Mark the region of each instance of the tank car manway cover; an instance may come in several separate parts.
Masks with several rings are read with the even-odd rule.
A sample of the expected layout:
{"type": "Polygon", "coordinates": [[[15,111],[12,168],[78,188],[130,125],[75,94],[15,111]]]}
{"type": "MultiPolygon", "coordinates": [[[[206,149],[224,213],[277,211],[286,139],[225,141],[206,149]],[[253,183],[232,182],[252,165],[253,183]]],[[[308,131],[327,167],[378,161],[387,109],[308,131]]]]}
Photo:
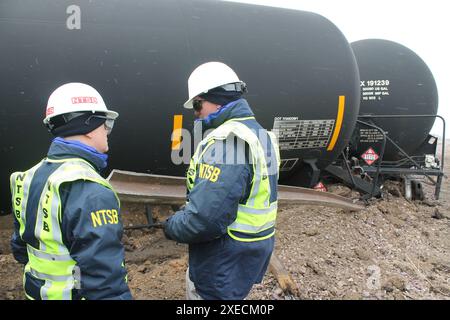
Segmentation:
{"type": "Polygon", "coordinates": [[[379,155],[370,147],[367,151],[362,154],[361,157],[368,165],[372,165],[375,161],[379,159],[379,155]]]}

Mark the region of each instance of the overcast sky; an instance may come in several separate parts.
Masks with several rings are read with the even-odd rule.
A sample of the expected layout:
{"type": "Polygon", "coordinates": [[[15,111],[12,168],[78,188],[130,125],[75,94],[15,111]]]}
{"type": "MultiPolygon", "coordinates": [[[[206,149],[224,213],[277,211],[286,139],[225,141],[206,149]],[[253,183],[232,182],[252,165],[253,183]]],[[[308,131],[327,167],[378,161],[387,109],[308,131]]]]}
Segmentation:
{"type": "MultiPolygon", "coordinates": [[[[428,66],[433,74],[438,87],[439,99],[439,105],[438,114],[444,117],[450,126],[450,43],[450,13],[447,0],[378,0],[372,1],[362,0],[229,0],[230,1],[275,6],[315,12],[329,19],[343,32],[349,42],[353,42],[361,39],[376,38],[394,41],[407,47],[420,56],[428,66]]],[[[440,134],[442,129],[440,120],[436,120],[432,133],[440,134]]],[[[450,132],[446,137],[450,138],[450,132]]]]}

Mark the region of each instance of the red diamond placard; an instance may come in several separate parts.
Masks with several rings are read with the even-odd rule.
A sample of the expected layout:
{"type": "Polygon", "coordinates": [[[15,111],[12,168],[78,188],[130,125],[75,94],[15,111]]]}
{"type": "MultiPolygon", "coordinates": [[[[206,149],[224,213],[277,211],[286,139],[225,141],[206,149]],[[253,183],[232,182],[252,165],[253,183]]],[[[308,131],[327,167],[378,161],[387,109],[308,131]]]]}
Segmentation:
{"type": "Polygon", "coordinates": [[[372,165],[378,158],[379,160],[379,155],[370,147],[367,151],[362,154],[361,157],[368,165],[372,165]]]}
{"type": "Polygon", "coordinates": [[[327,190],[325,186],[322,182],[318,182],[320,183],[316,184],[313,189],[319,191],[323,192],[327,192],[327,190]]]}

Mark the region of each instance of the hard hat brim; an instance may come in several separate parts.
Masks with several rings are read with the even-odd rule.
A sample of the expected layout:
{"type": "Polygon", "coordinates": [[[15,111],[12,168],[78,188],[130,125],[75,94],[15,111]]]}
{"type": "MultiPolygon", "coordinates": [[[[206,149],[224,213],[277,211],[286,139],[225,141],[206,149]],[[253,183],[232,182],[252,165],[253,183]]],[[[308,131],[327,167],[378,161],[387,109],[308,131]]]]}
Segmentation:
{"type": "MultiPolygon", "coordinates": [[[[95,111],[89,110],[80,110],[76,112],[91,112],[95,114],[97,112],[106,114],[107,117],[113,120],[117,119],[119,115],[119,113],[111,110],[99,110],[95,111]]],[[[66,113],[61,113],[63,114],[60,114],[53,116],[46,117],[43,121],[44,124],[48,124],[53,117],[65,114],[66,113]]],[[[69,111],[68,113],[70,113],[69,111]]]]}

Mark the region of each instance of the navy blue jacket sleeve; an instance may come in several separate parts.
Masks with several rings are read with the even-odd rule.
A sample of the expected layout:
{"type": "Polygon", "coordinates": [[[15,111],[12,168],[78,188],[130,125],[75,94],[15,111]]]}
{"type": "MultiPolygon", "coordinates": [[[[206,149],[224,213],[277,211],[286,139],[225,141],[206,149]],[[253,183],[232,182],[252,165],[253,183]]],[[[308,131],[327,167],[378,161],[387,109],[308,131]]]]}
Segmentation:
{"type": "Polygon", "coordinates": [[[13,234],[11,238],[10,244],[13,255],[16,261],[24,265],[28,263],[28,256],[26,247],[26,243],[21,239],[19,230],[20,226],[17,220],[17,219],[14,218],[14,230],[13,234]]]}
{"type": "Polygon", "coordinates": [[[188,196],[189,201],[183,209],[177,212],[165,222],[165,231],[166,237],[181,243],[193,243],[206,242],[220,237],[227,233],[227,228],[236,218],[238,205],[240,201],[248,196],[252,173],[251,167],[248,163],[236,164],[225,164],[223,160],[226,156],[218,163],[214,154],[214,150],[224,147],[224,142],[220,141],[216,141],[205,153],[201,162],[220,170],[217,180],[211,177],[207,174],[202,174],[197,170],[195,185],[188,196]]]}
{"type": "Polygon", "coordinates": [[[126,280],[127,273],[124,264],[124,249],[121,242],[123,229],[118,202],[112,191],[96,183],[78,181],[70,184],[70,189],[66,191],[66,199],[63,210],[62,226],[65,242],[73,259],[77,262],[77,265],[80,269],[81,280],[80,295],[87,299],[132,299],[126,280]]]}

